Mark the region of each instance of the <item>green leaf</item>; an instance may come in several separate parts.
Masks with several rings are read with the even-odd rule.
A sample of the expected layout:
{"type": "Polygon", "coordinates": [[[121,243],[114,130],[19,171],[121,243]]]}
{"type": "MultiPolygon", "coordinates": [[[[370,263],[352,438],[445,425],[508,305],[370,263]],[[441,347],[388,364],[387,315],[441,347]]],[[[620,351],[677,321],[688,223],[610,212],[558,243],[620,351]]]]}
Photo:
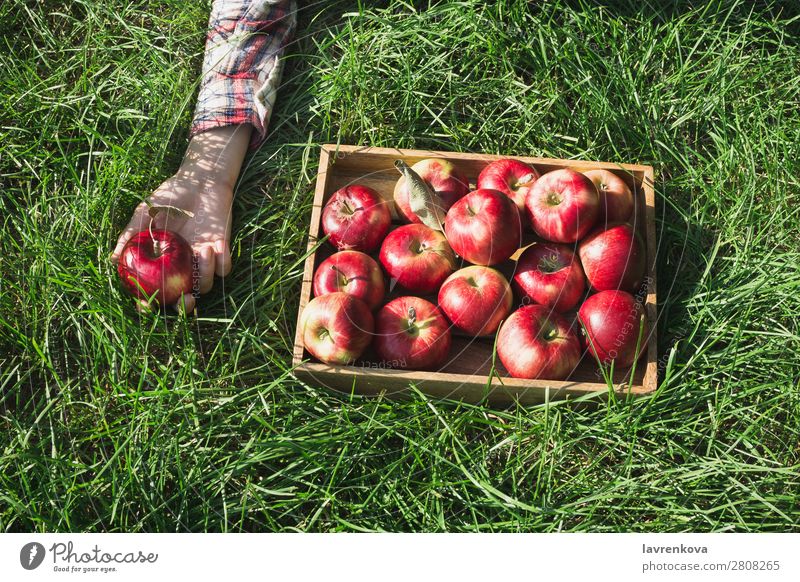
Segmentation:
{"type": "Polygon", "coordinates": [[[159,213],[166,213],[169,218],[185,218],[187,219],[195,217],[193,213],[175,206],[165,205],[152,205],[148,203],[148,213],[150,217],[154,219],[159,213]]]}
{"type": "Polygon", "coordinates": [[[402,160],[395,160],[395,166],[405,179],[409,196],[409,204],[412,211],[425,225],[439,231],[443,231],[444,218],[446,213],[444,209],[441,197],[410,167],[402,160]]]}

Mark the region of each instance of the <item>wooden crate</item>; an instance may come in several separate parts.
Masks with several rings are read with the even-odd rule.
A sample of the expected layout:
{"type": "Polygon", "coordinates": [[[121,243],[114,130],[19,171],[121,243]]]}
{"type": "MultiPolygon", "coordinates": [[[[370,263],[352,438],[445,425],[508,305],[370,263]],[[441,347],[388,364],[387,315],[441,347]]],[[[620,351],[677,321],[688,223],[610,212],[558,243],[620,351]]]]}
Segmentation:
{"type": "MultiPolygon", "coordinates": [[[[293,366],[297,377],[312,384],[358,394],[398,396],[406,393],[412,383],[422,392],[435,396],[475,402],[485,400],[499,404],[517,401],[525,404],[558,398],[596,393],[608,394],[608,387],[600,375],[594,358],[587,352],[576,370],[565,381],[519,379],[510,377],[499,360],[495,357],[495,372],[490,378],[493,350],[493,338],[473,338],[454,335],[449,362],[438,372],[385,369],[366,353],[363,360],[348,366],[336,366],[315,361],[304,348],[299,323],[300,314],[311,297],[313,275],[318,264],[336,250],[325,242],[305,262],[293,356],[293,366]]],[[[404,159],[410,166],[423,158],[446,158],[458,166],[473,187],[479,173],[488,162],[505,157],[513,157],[532,165],[541,173],[564,167],[579,171],[594,169],[609,169],[625,179],[635,194],[637,207],[636,227],[646,244],[647,272],[644,285],[645,311],[650,327],[646,355],[638,361],[632,384],[629,370],[618,371],[614,378],[615,392],[642,395],[654,391],[657,384],[655,233],[655,216],[653,170],[651,166],[508,156],[335,145],[324,145],[321,150],[314,202],[311,217],[308,248],[313,249],[321,235],[321,212],[330,195],[341,187],[355,183],[372,187],[391,204],[393,219],[398,223],[392,199],[394,185],[400,176],[394,165],[395,160],[404,159]]],[[[510,278],[519,252],[512,259],[497,267],[510,278]]],[[[537,239],[533,234],[527,234],[523,241],[523,246],[537,239]]]]}

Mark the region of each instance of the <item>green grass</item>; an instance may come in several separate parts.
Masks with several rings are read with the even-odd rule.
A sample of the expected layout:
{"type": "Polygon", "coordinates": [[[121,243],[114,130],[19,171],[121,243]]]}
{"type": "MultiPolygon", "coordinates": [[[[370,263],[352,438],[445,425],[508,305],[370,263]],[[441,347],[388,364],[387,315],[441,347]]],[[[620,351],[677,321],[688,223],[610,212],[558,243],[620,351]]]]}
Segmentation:
{"type": "Polygon", "coordinates": [[[247,162],[235,199],[234,274],[201,301],[198,319],[138,314],[118,286],[108,255],[133,206],[176,169],[187,140],[209,7],[206,3],[117,0],[31,3],[11,0],[0,6],[0,531],[256,531],[260,530],[559,531],[783,531],[800,529],[800,40],[800,19],[795,3],[706,2],[606,3],[601,7],[578,2],[451,2],[315,3],[303,10],[267,144],[247,162]],[[319,144],[327,142],[651,163],[658,174],[659,390],[647,398],[588,406],[565,403],[497,410],[414,395],[406,402],[352,398],[294,380],[289,363],[319,144]]]}

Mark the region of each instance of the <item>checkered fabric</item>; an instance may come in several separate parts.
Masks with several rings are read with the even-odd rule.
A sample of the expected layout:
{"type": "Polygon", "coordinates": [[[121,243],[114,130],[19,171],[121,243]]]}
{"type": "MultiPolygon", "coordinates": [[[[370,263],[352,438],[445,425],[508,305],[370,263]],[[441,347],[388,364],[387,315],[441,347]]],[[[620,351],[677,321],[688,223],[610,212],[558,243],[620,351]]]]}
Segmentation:
{"type": "Polygon", "coordinates": [[[199,94],[191,129],[191,136],[213,128],[249,123],[254,127],[250,146],[255,149],[263,142],[280,81],[282,66],[281,56],[295,29],[296,3],[292,0],[213,0],[199,94]]]}

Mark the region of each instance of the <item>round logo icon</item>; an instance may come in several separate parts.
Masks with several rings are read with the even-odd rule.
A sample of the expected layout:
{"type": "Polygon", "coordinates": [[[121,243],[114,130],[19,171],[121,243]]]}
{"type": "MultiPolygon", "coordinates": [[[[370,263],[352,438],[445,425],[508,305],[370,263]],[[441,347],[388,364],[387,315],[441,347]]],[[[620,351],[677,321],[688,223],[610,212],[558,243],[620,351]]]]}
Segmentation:
{"type": "Polygon", "coordinates": [[[27,570],[33,570],[40,566],[45,557],[45,549],[43,545],[37,542],[30,542],[23,546],[20,552],[20,562],[23,568],[27,570]]]}

